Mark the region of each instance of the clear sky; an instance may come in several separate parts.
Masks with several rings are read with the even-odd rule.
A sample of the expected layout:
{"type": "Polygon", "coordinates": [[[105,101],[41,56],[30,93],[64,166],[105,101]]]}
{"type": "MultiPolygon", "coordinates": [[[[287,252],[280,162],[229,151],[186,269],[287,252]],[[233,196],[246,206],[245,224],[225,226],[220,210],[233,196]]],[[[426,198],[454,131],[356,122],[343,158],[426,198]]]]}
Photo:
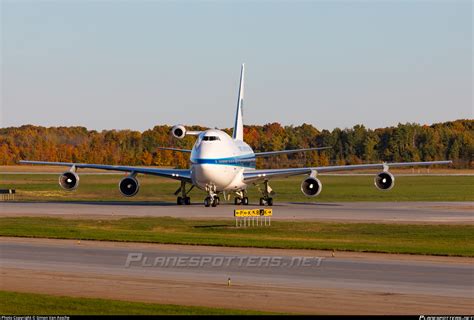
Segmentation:
{"type": "Polygon", "coordinates": [[[359,124],[374,128],[409,122],[428,124],[462,118],[473,118],[473,36],[472,25],[473,6],[471,1],[246,1],[199,2],[195,1],[1,1],[1,100],[0,127],[30,124],[49,126],[82,125],[94,130],[128,128],[142,131],[159,124],[198,124],[211,127],[232,127],[236,104],[240,64],[246,62],[245,124],[262,124],[274,122],[298,125],[308,122],[322,129],[344,128],[359,124]]]}

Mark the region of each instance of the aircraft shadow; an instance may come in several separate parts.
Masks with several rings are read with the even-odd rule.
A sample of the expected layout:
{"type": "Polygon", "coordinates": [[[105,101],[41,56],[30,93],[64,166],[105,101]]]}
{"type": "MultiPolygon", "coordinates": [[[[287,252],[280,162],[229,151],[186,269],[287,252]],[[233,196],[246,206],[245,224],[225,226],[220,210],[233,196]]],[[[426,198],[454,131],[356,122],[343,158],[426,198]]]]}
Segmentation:
{"type": "Polygon", "coordinates": [[[287,204],[296,205],[304,205],[309,206],[307,205],[316,206],[329,206],[338,207],[343,206],[342,204],[332,203],[324,203],[306,202],[290,202],[287,204]]]}
{"type": "MultiPolygon", "coordinates": [[[[57,200],[59,201],[16,201],[21,203],[46,204],[68,204],[91,205],[113,205],[134,206],[177,206],[176,202],[153,201],[139,201],[135,202],[117,201],[63,201],[57,200]]],[[[191,205],[199,205],[197,203],[191,205]]]]}
{"type": "MultiPolygon", "coordinates": [[[[63,200],[35,201],[29,201],[12,201],[10,202],[37,204],[58,204],[93,205],[101,205],[106,206],[110,205],[121,206],[148,206],[167,207],[178,206],[174,201],[132,201],[134,202],[116,200],[106,201],[95,200],[85,201],[63,200]]],[[[340,204],[320,203],[291,202],[277,202],[272,206],[262,206],[257,203],[250,203],[247,205],[236,205],[230,202],[229,203],[221,202],[217,208],[224,206],[225,207],[233,207],[237,209],[254,209],[255,207],[264,208],[274,208],[283,207],[288,204],[295,205],[304,205],[327,206],[341,206],[340,204]]],[[[191,205],[185,205],[179,206],[183,208],[192,207],[205,207],[201,201],[191,202],[191,205]]],[[[209,210],[213,210],[214,208],[210,206],[209,210]]]]}

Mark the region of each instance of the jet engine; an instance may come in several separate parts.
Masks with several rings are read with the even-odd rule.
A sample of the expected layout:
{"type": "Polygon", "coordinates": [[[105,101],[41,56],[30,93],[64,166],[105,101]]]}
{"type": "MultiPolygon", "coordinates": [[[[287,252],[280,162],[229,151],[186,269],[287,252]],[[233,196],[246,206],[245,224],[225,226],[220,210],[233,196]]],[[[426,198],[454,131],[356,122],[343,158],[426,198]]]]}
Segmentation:
{"type": "Polygon", "coordinates": [[[322,185],[319,179],[313,177],[309,177],[305,179],[304,179],[301,184],[301,190],[303,194],[309,197],[314,197],[320,194],[320,193],[322,189],[322,185]]]}
{"type": "Polygon", "coordinates": [[[182,139],[186,136],[186,130],[184,126],[182,125],[175,125],[171,130],[172,134],[175,138],[182,139]]]}
{"type": "Polygon", "coordinates": [[[388,190],[392,189],[395,183],[395,178],[391,173],[387,172],[381,172],[375,176],[374,183],[376,187],[380,190],[388,190]]]}
{"type": "Polygon", "coordinates": [[[119,189],[123,196],[130,197],[134,196],[138,193],[139,189],[139,184],[138,180],[134,177],[130,176],[127,176],[120,181],[119,185],[119,189]]]}
{"type": "Polygon", "coordinates": [[[70,191],[74,190],[78,187],[79,183],[79,177],[76,173],[69,171],[68,171],[59,176],[59,185],[64,189],[68,191],[70,191]]]}

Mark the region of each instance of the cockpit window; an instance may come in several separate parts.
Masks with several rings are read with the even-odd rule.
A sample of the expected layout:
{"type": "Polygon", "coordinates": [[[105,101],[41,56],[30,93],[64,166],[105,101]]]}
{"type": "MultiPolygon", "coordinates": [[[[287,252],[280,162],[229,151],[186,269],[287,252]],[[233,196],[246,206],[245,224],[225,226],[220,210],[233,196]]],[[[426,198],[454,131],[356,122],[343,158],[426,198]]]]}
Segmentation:
{"type": "Polygon", "coordinates": [[[201,139],[204,141],[213,141],[220,140],[220,138],[216,136],[205,136],[201,139]]]}

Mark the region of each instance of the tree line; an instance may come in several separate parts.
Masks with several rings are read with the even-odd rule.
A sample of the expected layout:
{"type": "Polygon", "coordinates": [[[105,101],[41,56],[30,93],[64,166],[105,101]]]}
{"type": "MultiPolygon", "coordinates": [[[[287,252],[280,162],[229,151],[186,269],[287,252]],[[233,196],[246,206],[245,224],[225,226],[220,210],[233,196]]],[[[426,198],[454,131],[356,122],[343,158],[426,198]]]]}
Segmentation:
{"type": "MultiPolygon", "coordinates": [[[[344,129],[320,130],[309,124],[303,124],[299,126],[283,126],[278,123],[244,126],[244,140],[257,152],[327,146],[332,148],[326,150],[267,158],[257,160],[257,166],[271,168],[303,165],[310,166],[353,164],[386,161],[425,161],[451,159],[457,168],[472,168],[474,164],[474,120],[467,119],[434,124],[429,126],[412,123],[399,124],[395,127],[380,128],[373,130],[360,125],[344,129]]],[[[163,146],[191,149],[196,137],[189,136],[179,141],[170,135],[171,126],[161,125],[143,132],[127,130],[104,130],[99,132],[81,127],[47,127],[28,125],[19,127],[0,128],[0,165],[16,164],[21,159],[53,161],[156,166],[188,167],[189,154],[157,150],[156,147],[163,146]]],[[[188,130],[202,130],[207,128],[197,126],[187,126],[188,130]]],[[[224,129],[230,135],[233,129],[224,129]]]]}

